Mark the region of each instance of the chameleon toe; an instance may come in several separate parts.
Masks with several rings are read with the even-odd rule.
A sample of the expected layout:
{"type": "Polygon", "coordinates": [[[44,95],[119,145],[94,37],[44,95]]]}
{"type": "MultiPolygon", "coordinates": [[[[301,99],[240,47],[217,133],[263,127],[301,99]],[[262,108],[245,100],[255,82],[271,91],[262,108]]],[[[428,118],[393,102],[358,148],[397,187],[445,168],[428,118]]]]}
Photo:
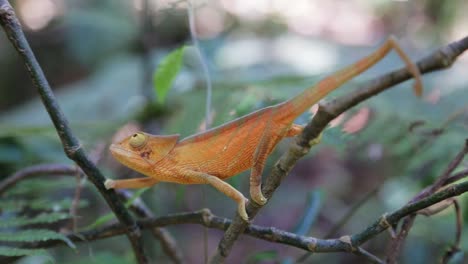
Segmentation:
{"type": "Polygon", "coordinates": [[[252,197],[255,202],[260,205],[262,205],[266,204],[267,200],[262,194],[258,197],[252,197]]]}
{"type": "Polygon", "coordinates": [[[258,205],[262,205],[266,204],[267,200],[261,192],[255,192],[254,194],[253,192],[252,198],[258,205]]]}
{"type": "Polygon", "coordinates": [[[249,221],[248,215],[245,208],[245,203],[241,203],[243,204],[239,204],[238,209],[238,213],[243,220],[247,222],[248,222],[248,219],[249,221]]]}
{"type": "Polygon", "coordinates": [[[105,188],[108,189],[113,189],[115,185],[115,184],[114,180],[108,179],[106,179],[106,181],[104,183],[105,188]]]}

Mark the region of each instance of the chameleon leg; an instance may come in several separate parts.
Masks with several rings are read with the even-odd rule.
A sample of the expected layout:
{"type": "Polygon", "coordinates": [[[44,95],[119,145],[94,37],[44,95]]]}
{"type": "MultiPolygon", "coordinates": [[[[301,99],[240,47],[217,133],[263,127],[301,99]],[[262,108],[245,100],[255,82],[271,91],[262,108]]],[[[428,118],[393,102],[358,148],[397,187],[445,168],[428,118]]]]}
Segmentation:
{"type": "Polygon", "coordinates": [[[250,195],[255,202],[260,205],[264,205],[267,201],[267,200],[262,193],[261,188],[261,184],[262,174],[265,164],[265,158],[261,158],[263,159],[257,159],[254,165],[251,170],[250,181],[250,195]]]}
{"type": "Polygon", "coordinates": [[[261,190],[262,174],[265,164],[267,158],[271,151],[275,146],[274,142],[280,141],[271,136],[267,136],[269,130],[265,129],[258,145],[254,154],[254,161],[251,169],[250,182],[250,195],[253,201],[260,205],[266,204],[267,200],[264,196],[261,190]]]}
{"type": "Polygon", "coordinates": [[[113,189],[134,188],[138,188],[149,187],[159,182],[153,178],[149,177],[143,177],[141,178],[128,179],[120,180],[115,180],[107,179],[104,184],[107,190],[108,189],[113,189]]]}
{"type": "Polygon", "coordinates": [[[235,201],[238,205],[238,213],[243,220],[248,221],[248,216],[246,211],[245,204],[248,200],[244,197],[242,193],[241,193],[233,187],[224,181],[215,176],[199,172],[192,171],[190,173],[190,177],[195,180],[198,178],[200,182],[208,183],[209,184],[235,201]]]}
{"type": "Polygon", "coordinates": [[[287,132],[285,137],[293,137],[303,132],[304,126],[296,124],[293,123],[287,132]]]}

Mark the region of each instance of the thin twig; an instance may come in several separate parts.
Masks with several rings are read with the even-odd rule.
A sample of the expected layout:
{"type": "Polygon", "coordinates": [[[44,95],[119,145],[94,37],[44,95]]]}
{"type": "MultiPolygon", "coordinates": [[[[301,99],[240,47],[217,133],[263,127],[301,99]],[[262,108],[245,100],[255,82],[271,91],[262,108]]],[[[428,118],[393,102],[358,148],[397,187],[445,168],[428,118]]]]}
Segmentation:
{"type": "Polygon", "coordinates": [[[463,225],[463,218],[460,206],[457,200],[453,198],[453,204],[455,212],[456,220],[456,232],[455,241],[454,245],[450,246],[443,256],[441,262],[443,264],[449,263],[449,262],[454,255],[460,251],[461,235],[462,235],[463,225]]]}
{"type": "Polygon", "coordinates": [[[453,202],[456,218],[456,230],[455,247],[459,248],[461,242],[461,238],[463,227],[463,216],[461,210],[461,208],[459,202],[455,199],[454,198],[453,202]]]}
{"type": "Polygon", "coordinates": [[[418,195],[413,198],[413,201],[420,199],[421,197],[425,197],[435,192],[440,189],[449,178],[452,173],[458,166],[462,161],[464,158],[468,153],[468,139],[466,139],[464,145],[462,149],[451,162],[444,172],[442,174],[437,180],[437,181],[428,188],[419,193],[418,195]]]}
{"type": "Polygon", "coordinates": [[[140,12],[140,18],[141,16],[140,25],[140,42],[142,65],[141,91],[146,103],[152,102],[154,98],[154,93],[151,85],[154,66],[151,59],[151,49],[149,41],[149,32],[151,28],[151,14],[152,10],[148,0],[142,0],[142,8],[140,12]]]}
{"type": "Polygon", "coordinates": [[[447,179],[446,180],[444,183],[444,186],[455,182],[467,177],[468,177],[468,169],[467,169],[465,170],[464,170],[454,174],[447,179]]]}
{"type": "Polygon", "coordinates": [[[60,164],[42,164],[28,167],[24,169],[18,171],[11,175],[7,177],[2,181],[0,183],[0,196],[5,193],[8,189],[13,187],[15,185],[20,181],[34,177],[48,175],[74,175],[80,171],[80,170],[77,166],[60,164]]]}
{"type": "Polygon", "coordinates": [[[295,231],[296,234],[301,235],[305,235],[309,233],[314,223],[317,219],[322,205],[322,196],[320,192],[318,191],[313,191],[307,196],[309,196],[307,200],[307,207],[304,211],[304,213],[301,221],[298,225],[295,231]]]}
{"type": "MultiPolygon", "coordinates": [[[[451,173],[455,170],[465,157],[468,153],[468,140],[465,140],[463,147],[460,151],[450,163],[445,170],[432,185],[425,189],[415,196],[410,202],[414,202],[433,194],[439,190],[447,181],[450,177],[451,173]]],[[[402,248],[404,241],[407,237],[416,217],[416,214],[414,214],[406,218],[405,218],[401,228],[398,234],[392,241],[387,252],[387,262],[391,264],[396,262],[402,248]]]]}
{"type": "MultiPolygon", "coordinates": [[[[195,21],[195,15],[194,6],[191,0],[187,0],[187,6],[188,18],[190,33],[192,42],[195,47],[196,52],[202,66],[203,71],[205,78],[206,86],[205,115],[205,119],[204,126],[203,130],[207,130],[211,127],[212,121],[211,109],[212,101],[212,83],[211,78],[206,60],[200,47],[197,35],[195,21]]],[[[204,250],[204,256],[205,258],[204,263],[208,263],[208,232],[206,228],[203,230],[204,250]]],[[[205,187],[202,188],[203,196],[203,204],[207,203],[206,202],[205,195],[205,187]]]]}
{"type": "Polygon", "coordinates": [[[368,261],[369,263],[384,264],[385,262],[381,260],[381,259],[367,251],[360,247],[358,247],[356,251],[352,252],[356,255],[365,257],[368,261]]]}
{"type": "Polygon", "coordinates": [[[211,118],[212,90],[212,83],[207,62],[202,52],[196,33],[195,22],[194,7],[192,1],[188,0],[188,4],[187,9],[189,21],[189,26],[191,37],[192,42],[195,47],[196,52],[202,66],[203,72],[205,77],[207,92],[206,96],[205,123],[205,129],[210,128],[212,122],[211,118]]]}
{"type": "Polygon", "coordinates": [[[392,241],[393,242],[389,244],[389,249],[387,250],[387,254],[386,263],[390,264],[397,263],[397,259],[399,256],[400,251],[401,253],[401,249],[407,237],[416,217],[416,213],[405,218],[398,234],[392,241]]]}
{"type": "Polygon", "coordinates": [[[138,263],[149,263],[144,253],[143,248],[140,229],[117,195],[114,190],[107,190],[104,185],[105,178],[92,161],[88,157],[84,151],[77,137],[73,134],[66,118],[57,101],[45,76],[22,30],[21,26],[13,9],[7,0],[0,0],[0,22],[8,38],[23,61],[32,80],[38,91],[42,101],[53,123],[62,142],[65,154],[79,166],[97,188],[121,223],[125,224],[127,231],[127,236],[130,241],[138,263]]]}
{"type": "MultiPolygon", "coordinates": [[[[307,201],[308,206],[306,209],[301,221],[298,226],[293,232],[299,235],[305,235],[309,233],[311,229],[319,214],[321,207],[322,203],[321,199],[321,195],[319,191],[315,191],[310,193],[308,199],[308,203],[307,201]]],[[[305,259],[309,256],[310,252],[306,252],[303,256],[299,257],[295,262],[301,262],[303,258],[305,259]]],[[[283,261],[283,263],[290,263],[290,261],[283,261]]]]}
{"type": "MultiPolygon", "coordinates": [[[[318,111],[314,117],[305,128],[303,132],[283,155],[275,165],[272,171],[265,181],[262,190],[268,200],[273,193],[294,166],[296,162],[308,152],[310,148],[309,143],[313,139],[317,138],[332,120],[347,110],[360,103],[372,97],[397,84],[412,78],[411,74],[406,68],[402,68],[379,77],[368,82],[358,89],[344,96],[320,106],[318,111]]],[[[468,48],[468,36],[439,49],[429,56],[419,61],[417,65],[421,73],[426,73],[442,69],[447,68],[456,60],[458,56],[468,48]]],[[[211,260],[212,263],[223,263],[230,252],[235,242],[248,225],[248,224],[237,215],[233,223],[225,233],[221,241],[219,242],[217,251],[211,260]]],[[[249,216],[254,217],[262,207],[253,203],[248,203],[247,210],[249,216]]]]}
{"type": "Polygon", "coordinates": [[[75,233],[78,229],[77,228],[77,224],[79,204],[81,196],[81,192],[83,185],[83,175],[81,171],[75,174],[76,182],[75,190],[74,195],[71,206],[69,210],[69,214],[71,215],[71,228],[75,233]]]}
{"type": "Polygon", "coordinates": [[[330,230],[324,237],[325,238],[329,238],[337,235],[337,233],[353,216],[358,210],[360,208],[371,198],[377,193],[380,188],[380,183],[379,186],[375,187],[372,191],[369,192],[362,198],[357,202],[350,208],[349,208],[347,212],[330,230]]]}

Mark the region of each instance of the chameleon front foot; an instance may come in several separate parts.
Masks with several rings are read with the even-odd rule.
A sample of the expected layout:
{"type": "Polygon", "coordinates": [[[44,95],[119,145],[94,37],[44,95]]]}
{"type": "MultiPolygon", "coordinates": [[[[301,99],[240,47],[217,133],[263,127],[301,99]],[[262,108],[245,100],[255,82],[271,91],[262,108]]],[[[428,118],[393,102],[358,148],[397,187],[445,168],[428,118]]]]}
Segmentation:
{"type": "Polygon", "coordinates": [[[115,186],[115,181],[110,179],[106,179],[106,181],[104,183],[105,188],[109,190],[109,189],[113,189],[115,186]]]}
{"type": "Polygon", "coordinates": [[[248,214],[247,214],[245,205],[248,200],[246,199],[245,198],[245,202],[240,202],[238,206],[238,213],[243,220],[247,222],[248,222],[249,218],[248,219],[248,214]]]}

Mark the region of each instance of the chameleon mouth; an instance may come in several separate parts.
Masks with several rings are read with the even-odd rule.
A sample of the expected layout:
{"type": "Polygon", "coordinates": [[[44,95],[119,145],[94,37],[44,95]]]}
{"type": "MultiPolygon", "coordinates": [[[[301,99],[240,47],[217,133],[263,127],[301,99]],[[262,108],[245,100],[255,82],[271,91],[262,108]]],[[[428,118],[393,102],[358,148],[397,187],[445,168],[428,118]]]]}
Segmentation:
{"type": "Polygon", "coordinates": [[[114,157],[120,160],[120,158],[135,158],[135,154],[115,144],[111,144],[109,148],[109,149],[114,157]]]}
{"type": "Polygon", "coordinates": [[[135,170],[140,171],[145,168],[148,167],[149,163],[138,154],[128,150],[122,147],[117,144],[111,144],[109,148],[110,151],[113,157],[126,166],[135,170]]]}

